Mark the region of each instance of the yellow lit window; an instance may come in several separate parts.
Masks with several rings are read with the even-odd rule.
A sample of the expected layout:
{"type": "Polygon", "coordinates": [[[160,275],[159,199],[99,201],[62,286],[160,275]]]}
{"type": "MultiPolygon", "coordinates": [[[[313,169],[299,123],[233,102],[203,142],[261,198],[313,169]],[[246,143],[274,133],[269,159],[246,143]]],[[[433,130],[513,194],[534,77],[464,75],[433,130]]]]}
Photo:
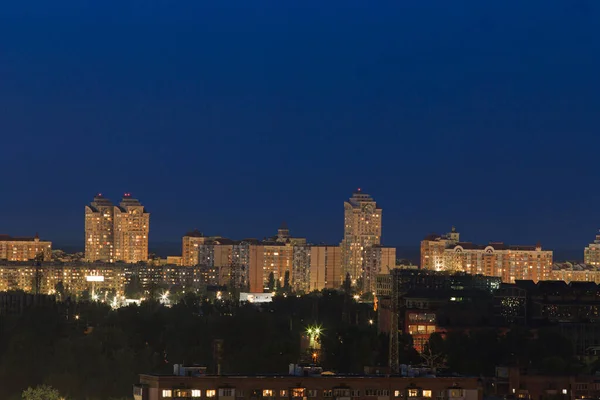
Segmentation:
{"type": "Polygon", "coordinates": [[[432,397],[432,391],[430,390],[423,390],[423,397],[430,398],[432,397]]]}
{"type": "Polygon", "coordinates": [[[401,395],[401,391],[399,390],[395,390],[394,393],[394,397],[400,397],[401,395]]]}
{"type": "Polygon", "coordinates": [[[207,398],[211,398],[216,396],[216,390],[206,390],[206,396],[207,398]]]}
{"type": "Polygon", "coordinates": [[[263,389],[263,393],[262,396],[265,397],[273,397],[273,390],[269,389],[265,389],[264,391],[263,389]]]}
{"type": "Polygon", "coordinates": [[[280,393],[280,397],[287,397],[288,395],[288,391],[286,390],[281,390],[280,393]]]}
{"type": "Polygon", "coordinates": [[[197,398],[201,397],[201,390],[195,389],[193,389],[192,392],[192,396],[193,398],[197,398]]]}
{"type": "Polygon", "coordinates": [[[418,389],[409,389],[408,392],[408,397],[418,397],[418,389]]]}
{"type": "Polygon", "coordinates": [[[305,397],[305,389],[303,388],[295,388],[291,390],[291,394],[293,398],[300,398],[305,397]]]}
{"type": "Polygon", "coordinates": [[[170,390],[163,390],[162,393],[162,397],[165,398],[171,398],[172,396],[172,391],[170,390]]]}

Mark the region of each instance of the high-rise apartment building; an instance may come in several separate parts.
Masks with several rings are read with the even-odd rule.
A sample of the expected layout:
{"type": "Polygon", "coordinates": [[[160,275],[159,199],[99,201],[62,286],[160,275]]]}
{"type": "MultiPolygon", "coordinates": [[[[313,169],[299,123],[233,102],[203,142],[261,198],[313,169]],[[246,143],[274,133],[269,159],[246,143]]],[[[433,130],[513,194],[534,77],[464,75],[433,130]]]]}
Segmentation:
{"type": "Polygon", "coordinates": [[[310,282],[309,291],[328,289],[339,289],[342,285],[343,280],[342,261],[342,254],[340,246],[316,245],[310,246],[310,266],[308,278],[310,282]]]}
{"type": "Polygon", "coordinates": [[[363,288],[363,292],[375,292],[376,286],[377,276],[383,273],[387,273],[395,268],[396,264],[396,247],[388,247],[376,245],[366,249],[364,259],[363,288]]]}
{"type": "Polygon", "coordinates": [[[451,232],[444,235],[439,235],[435,234],[429,235],[421,242],[421,269],[440,271],[444,268],[444,253],[445,249],[455,246],[459,241],[459,234],[453,226],[451,232]]]}
{"type": "Polygon", "coordinates": [[[198,265],[198,257],[199,251],[198,247],[203,244],[209,239],[197,230],[189,232],[182,238],[182,265],[187,266],[191,266],[198,265]]]}
{"type": "Polygon", "coordinates": [[[353,284],[357,284],[358,280],[362,278],[364,273],[365,251],[370,247],[381,244],[382,219],[382,210],[370,195],[363,193],[358,189],[348,201],[344,203],[344,237],[341,244],[343,261],[343,275],[349,274],[353,284]]]}
{"type": "Polygon", "coordinates": [[[584,264],[596,266],[600,266],[600,232],[596,237],[593,243],[589,244],[584,250],[584,264]]]}
{"type": "Polygon", "coordinates": [[[131,263],[148,260],[148,245],[149,223],[150,215],[139,201],[131,197],[131,194],[126,193],[123,198],[118,207],[115,207],[115,227],[114,231],[115,243],[115,259],[131,263]]]}
{"type": "Polygon", "coordinates": [[[15,261],[27,261],[35,259],[38,255],[42,254],[44,262],[52,259],[52,245],[50,241],[41,241],[36,233],[36,237],[13,237],[6,235],[0,235],[0,260],[15,261]]]}
{"type": "Polygon", "coordinates": [[[99,261],[112,262],[116,261],[114,253],[114,213],[115,205],[101,194],[94,196],[94,201],[85,207],[85,259],[90,262],[99,261]]]}
{"type": "Polygon", "coordinates": [[[96,196],[91,204],[85,207],[85,235],[86,239],[85,252],[85,259],[90,262],[97,261],[113,262],[120,261],[131,263],[148,260],[149,214],[137,199],[132,198],[130,194],[126,192],[119,206],[114,206],[112,202],[100,194],[96,196]]]}

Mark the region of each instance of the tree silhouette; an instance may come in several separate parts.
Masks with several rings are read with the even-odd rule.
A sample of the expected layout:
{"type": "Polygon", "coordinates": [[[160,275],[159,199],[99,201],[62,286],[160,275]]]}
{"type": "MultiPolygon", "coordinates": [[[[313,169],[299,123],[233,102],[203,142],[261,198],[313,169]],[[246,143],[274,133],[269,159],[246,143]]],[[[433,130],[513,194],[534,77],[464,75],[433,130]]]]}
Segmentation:
{"type": "Polygon", "coordinates": [[[268,277],[267,287],[270,292],[274,291],[275,289],[275,279],[273,271],[272,273],[271,271],[268,277]]]}
{"type": "Polygon", "coordinates": [[[285,271],[284,280],[283,290],[285,293],[289,293],[291,288],[290,285],[290,273],[289,271],[285,271]]]}
{"type": "Polygon", "coordinates": [[[352,285],[350,275],[349,273],[346,273],[345,280],[344,280],[342,288],[345,293],[347,294],[351,294],[352,289],[352,285]]]}

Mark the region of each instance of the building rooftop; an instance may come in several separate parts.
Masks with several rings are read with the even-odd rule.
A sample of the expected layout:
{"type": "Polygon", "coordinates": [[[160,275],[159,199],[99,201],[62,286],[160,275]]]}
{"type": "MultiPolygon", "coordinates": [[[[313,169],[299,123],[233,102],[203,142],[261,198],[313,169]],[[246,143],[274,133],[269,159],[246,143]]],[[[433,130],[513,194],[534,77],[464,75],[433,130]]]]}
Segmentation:
{"type": "Polygon", "coordinates": [[[39,240],[39,236],[37,234],[33,237],[12,237],[8,235],[4,234],[0,234],[0,241],[14,241],[27,242],[32,241],[39,240]]]}
{"type": "Polygon", "coordinates": [[[471,242],[459,242],[455,245],[464,248],[462,249],[477,250],[482,250],[488,247],[491,247],[495,250],[503,250],[526,251],[534,251],[539,248],[541,249],[541,245],[509,245],[502,242],[491,242],[487,244],[483,245],[479,244],[475,244],[471,242]]]}

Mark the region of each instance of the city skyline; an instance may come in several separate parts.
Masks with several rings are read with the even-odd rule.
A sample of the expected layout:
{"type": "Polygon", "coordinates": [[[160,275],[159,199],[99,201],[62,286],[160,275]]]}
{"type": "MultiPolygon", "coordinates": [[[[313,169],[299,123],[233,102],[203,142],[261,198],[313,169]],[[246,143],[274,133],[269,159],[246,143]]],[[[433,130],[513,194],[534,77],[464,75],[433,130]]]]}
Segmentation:
{"type": "MultiPolygon", "coordinates": [[[[225,234],[215,234],[211,232],[204,232],[199,228],[189,229],[185,233],[162,240],[152,240],[147,232],[144,236],[146,243],[144,253],[157,253],[161,256],[174,255],[179,254],[185,257],[185,249],[179,253],[171,251],[177,246],[181,246],[181,238],[185,238],[190,235],[201,235],[201,242],[210,237],[223,237],[236,240],[249,239],[261,240],[268,237],[273,231],[273,227],[266,227],[270,231],[265,234],[258,234],[241,237],[225,234]]],[[[444,230],[434,231],[430,230],[428,234],[422,234],[416,242],[397,245],[386,241],[381,243],[381,233],[383,226],[381,219],[381,209],[370,194],[368,194],[360,188],[356,188],[350,200],[343,203],[346,215],[353,202],[357,205],[365,201],[372,203],[372,207],[377,210],[379,218],[378,224],[375,229],[376,245],[399,248],[398,258],[408,258],[412,261],[418,260],[419,256],[413,252],[418,251],[422,239],[427,236],[440,234],[444,230]]],[[[580,247],[568,248],[561,246],[555,248],[545,245],[544,246],[559,254],[558,260],[584,260],[583,248],[589,246],[592,241],[588,238],[587,242],[580,247]]],[[[70,251],[77,251],[86,252],[85,245],[88,240],[87,235],[81,242],[73,241],[56,241],[51,237],[47,238],[54,243],[54,249],[60,249],[65,248],[70,251]]],[[[111,207],[116,207],[123,210],[123,201],[131,201],[145,209],[138,200],[133,198],[131,193],[125,192],[120,205],[116,206],[105,196],[98,192],[92,205],[97,201],[105,202],[111,207]]],[[[321,241],[313,240],[309,235],[307,238],[309,243],[316,245],[339,245],[344,248],[346,234],[344,232],[345,228],[341,228],[342,240],[321,241]]],[[[484,240],[479,243],[493,243],[501,242],[513,245],[521,245],[525,243],[515,243],[499,238],[489,240],[484,240]]],[[[478,243],[470,234],[464,243],[478,243]]],[[[348,215],[341,217],[348,222],[348,215]]],[[[600,235],[596,234],[596,244],[600,235]]],[[[539,239],[533,242],[540,243],[539,239]]],[[[85,209],[90,209],[88,204],[85,209]]],[[[140,260],[146,260],[143,256],[140,260]]],[[[287,225],[285,220],[282,224],[287,225]]],[[[456,229],[453,224],[452,230],[456,229]]]]}

